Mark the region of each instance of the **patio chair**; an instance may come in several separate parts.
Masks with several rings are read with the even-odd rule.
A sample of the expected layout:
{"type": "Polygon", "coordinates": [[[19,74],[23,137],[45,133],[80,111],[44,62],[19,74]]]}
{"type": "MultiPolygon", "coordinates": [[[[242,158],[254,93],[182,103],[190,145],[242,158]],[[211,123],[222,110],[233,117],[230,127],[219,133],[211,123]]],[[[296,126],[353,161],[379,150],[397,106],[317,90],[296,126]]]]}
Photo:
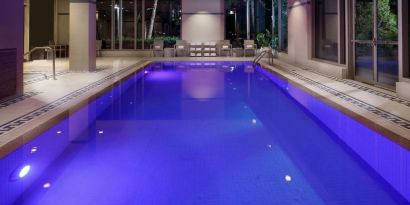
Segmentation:
{"type": "Polygon", "coordinates": [[[182,53],[182,56],[187,56],[185,55],[189,52],[188,43],[184,40],[177,40],[175,45],[174,46],[174,55],[175,57],[179,56],[178,54],[182,53]]]}
{"type": "Polygon", "coordinates": [[[192,42],[194,43],[190,43],[189,48],[189,56],[192,57],[201,57],[203,54],[203,44],[199,42],[192,42]]]}
{"type": "Polygon", "coordinates": [[[246,57],[247,51],[252,51],[254,55],[255,57],[256,55],[257,49],[257,45],[256,45],[254,40],[244,40],[244,57],[246,57]]]}
{"type": "Polygon", "coordinates": [[[154,54],[159,53],[162,54],[159,56],[163,57],[164,55],[164,40],[159,39],[155,39],[152,45],[151,44],[152,57],[153,57],[157,56],[154,54]]]}
{"type": "Polygon", "coordinates": [[[219,56],[222,56],[222,53],[228,53],[229,56],[232,56],[232,43],[231,45],[230,40],[221,40],[219,43],[219,56]]]}
{"type": "Polygon", "coordinates": [[[206,42],[205,44],[204,42],[203,49],[203,56],[208,57],[216,57],[217,55],[217,43],[215,42],[206,42]]]}

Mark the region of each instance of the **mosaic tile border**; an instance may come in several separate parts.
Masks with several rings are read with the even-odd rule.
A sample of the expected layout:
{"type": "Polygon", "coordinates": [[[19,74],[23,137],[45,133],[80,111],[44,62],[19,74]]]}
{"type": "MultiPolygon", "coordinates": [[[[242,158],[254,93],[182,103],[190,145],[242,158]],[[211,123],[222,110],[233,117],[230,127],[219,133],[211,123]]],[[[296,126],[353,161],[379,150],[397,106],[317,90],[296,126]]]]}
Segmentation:
{"type": "Polygon", "coordinates": [[[1,100],[0,101],[0,109],[2,109],[9,106],[22,101],[37,95],[41,94],[43,92],[27,92],[22,95],[16,97],[8,98],[1,100]]]}
{"type": "Polygon", "coordinates": [[[396,125],[406,129],[406,130],[410,130],[410,121],[398,116],[391,113],[382,109],[378,108],[363,101],[346,94],[342,92],[336,90],[319,82],[313,80],[309,78],[305,77],[298,73],[286,70],[281,70],[288,74],[296,78],[305,82],[306,83],[315,87],[332,95],[353,105],[361,108],[367,110],[367,111],[376,115],[396,125]]]}
{"type": "MultiPolygon", "coordinates": [[[[42,76],[34,78],[24,81],[24,85],[28,85],[32,84],[46,80],[51,79],[53,78],[53,75],[51,74],[49,75],[47,75],[47,79],[44,77],[46,76],[42,76]]],[[[69,73],[71,72],[68,71],[64,71],[62,72],[56,73],[56,77],[69,73]]]]}
{"type": "Polygon", "coordinates": [[[350,86],[362,91],[364,91],[386,99],[403,105],[409,107],[410,107],[410,101],[406,100],[391,94],[385,93],[376,89],[359,84],[351,80],[338,78],[333,76],[326,75],[313,70],[306,70],[308,71],[324,77],[326,77],[333,80],[350,86]]]}
{"type": "Polygon", "coordinates": [[[104,83],[117,77],[125,73],[134,68],[144,64],[147,61],[141,61],[114,73],[103,78],[95,82],[70,93],[54,101],[35,110],[31,112],[21,116],[4,124],[0,125],[0,137],[5,134],[31,121],[36,118],[45,114],[51,111],[73,99],[87,92],[92,89],[97,87],[104,83]]]}

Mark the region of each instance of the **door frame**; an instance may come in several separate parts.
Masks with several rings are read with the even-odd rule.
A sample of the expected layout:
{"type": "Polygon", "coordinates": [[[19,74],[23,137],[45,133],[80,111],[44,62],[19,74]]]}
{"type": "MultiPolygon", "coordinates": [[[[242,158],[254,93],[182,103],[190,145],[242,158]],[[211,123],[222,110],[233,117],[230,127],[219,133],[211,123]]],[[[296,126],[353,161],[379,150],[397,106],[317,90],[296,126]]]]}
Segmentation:
{"type": "MultiPolygon", "coordinates": [[[[378,41],[378,25],[377,27],[378,19],[378,0],[373,0],[373,14],[372,12],[373,20],[373,39],[369,40],[356,40],[356,0],[352,0],[352,4],[350,5],[350,9],[352,9],[352,13],[353,15],[351,20],[352,30],[352,53],[353,79],[362,82],[373,85],[379,87],[391,90],[395,90],[395,85],[391,85],[378,82],[378,45],[385,45],[389,44],[398,45],[398,53],[400,49],[399,47],[400,45],[400,33],[399,31],[397,41],[378,41]],[[367,44],[371,44],[373,48],[372,54],[373,76],[373,80],[371,81],[362,78],[356,75],[356,45],[357,43],[367,44]]],[[[400,74],[400,58],[398,58],[398,65],[397,70],[400,74]]],[[[398,30],[400,26],[400,19],[398,19],[398,30]]],[[[398,0],[398,10],[400,5],[399,2],[402,0],[398,0]]],[[[397,79],[399,82],[400,75],[399,73],[397,79]]],[[[400,13],[398,13],[399,18],[400,13]]]]}

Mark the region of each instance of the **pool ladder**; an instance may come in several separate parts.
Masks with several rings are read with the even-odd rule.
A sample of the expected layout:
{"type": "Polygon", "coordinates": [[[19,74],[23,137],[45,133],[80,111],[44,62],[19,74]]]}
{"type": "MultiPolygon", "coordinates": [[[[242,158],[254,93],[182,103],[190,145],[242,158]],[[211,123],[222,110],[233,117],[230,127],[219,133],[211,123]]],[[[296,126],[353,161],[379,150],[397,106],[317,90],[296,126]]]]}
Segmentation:
{"type": "Polygon", "coordinates": [[[263,51],[256,56],[253,61],[254,64],[259,64],[259,61],[265,57],[267,54],[269,59],[269,64],[272,65],[273,63],[274,56],[273,53],[273,49],[271,48],[268,49],[263,51]]]}
{"type": "MultiPolygon", "coordinates": [[[[56,68],[55,64],[56,58],[56,52],[54,48],[50,47],[36,47],[29,51],[30,52],[25,53],[23,57],[28,56],[30,61],[31,55],[34,51],[41,50],[45,50],[47,52],[51,52],[52,54],[52,65],[53,79],[56,80],[56,68]]],[[[45,77],[47,80],[47,75],[45,74],[43,74],[45,77]]]]}

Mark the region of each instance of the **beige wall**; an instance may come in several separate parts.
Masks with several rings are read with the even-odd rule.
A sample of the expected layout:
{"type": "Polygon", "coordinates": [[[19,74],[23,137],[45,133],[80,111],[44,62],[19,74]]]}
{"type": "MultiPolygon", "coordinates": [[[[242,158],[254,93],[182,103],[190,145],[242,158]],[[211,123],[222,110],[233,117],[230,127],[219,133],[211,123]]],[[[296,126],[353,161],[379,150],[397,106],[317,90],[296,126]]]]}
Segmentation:
{"type": "Polygon", "coordinates": [[[225,28],[224,5],[224,0],[182,0],[182,25],[181,38],[190,42],[202,42],[223,40],[225,37],[225,28]]]}
{"type": "Polygon", "coordinates": [[[289,0],[288,3],[289,10],[288,13],[288,53],[281,53],[279,58],[287,62],[301,67],[306,68],[312,69],[325,74],[332,75],[345,78],[347,75],[347,70],[345,65],[340,65],[322,61],[318,59],[314,59],[312,55],[312,6],[310,0],[289,0]]]}

